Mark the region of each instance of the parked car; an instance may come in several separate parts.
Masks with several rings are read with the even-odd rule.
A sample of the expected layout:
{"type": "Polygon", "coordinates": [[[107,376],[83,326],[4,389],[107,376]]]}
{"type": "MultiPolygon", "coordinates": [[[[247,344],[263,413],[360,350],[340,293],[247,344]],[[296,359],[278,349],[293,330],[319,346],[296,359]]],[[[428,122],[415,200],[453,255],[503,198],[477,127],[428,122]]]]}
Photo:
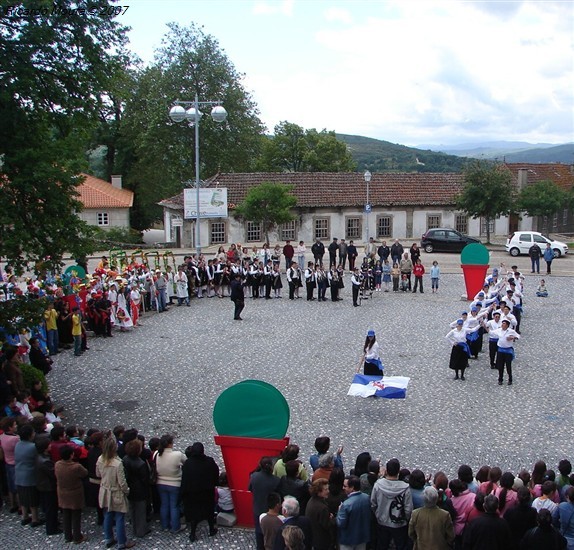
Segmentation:
{"type": "Polygon", "coordinates": [[[546,248],[547,243],[549,243],[554,252],[554,257],[558,258],[568,253],[568,245],[559,241],[555,241],[544,235],[538,232],[532,231],[516,231],[510,235],[505,246],[507,252],[512,256],[517,256],[521,254],[528,254],[530,248],[534,243],[538,244],[543,252],[546,248]]]}
{"type": "Polygon", "coordinates": [[[466,245],[472,243],[479,243],[479,240],[463,234],[453,229],[447,228],[434,228],[426,231],[421,240],[421,247],[425,252],[430,253],[434,251],[449,252],[461,252],[466,245]]]}

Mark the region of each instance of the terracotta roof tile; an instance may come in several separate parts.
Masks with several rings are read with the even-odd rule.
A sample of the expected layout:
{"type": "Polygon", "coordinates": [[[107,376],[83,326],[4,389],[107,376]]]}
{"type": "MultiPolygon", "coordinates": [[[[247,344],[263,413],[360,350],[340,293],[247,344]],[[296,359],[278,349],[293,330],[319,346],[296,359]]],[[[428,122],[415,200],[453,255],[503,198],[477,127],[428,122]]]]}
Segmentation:
{"type": "Polygon", "coordinates": [[[506,163],[506,166],[512,174],[514,182],[518,182],[518,174],[520,170],[528,170],[527,178],[528,184],[536,183],[537,181],[548,180],[555,182],[559,186],[566,190],[571,190],[574,186],[574,173],[572,165],[551,163],[545,164],[519,163],[506,163]]]}
{"type": "Polygon", "coordinates": [[[110,183],[90,175],[82,174],[85,178],[84,182],[77,188],[80,195],[79,199],[83,204],[85,209],[96,208],[128,208],[132,207],[134,194],[132,191],[125,189],[119,189],[115,187],[110,183]]]}
{"type": "MultiPolygon", "coordinates": [[[[250,188],[265,182],[272,182],[290,184],[294,186],[293,193],[297,198],[297,207],[303,208],[326,207],[362,207],[366,202],[366,185],[362,173],[222,173],[211,178],[205,183],[210,187],[218,186],[227,188],[230,207],[241,202],[250,188]]],[[[372,175],[369,187],[369,200],[373,206],[434,206],[453,205],[455,197],[462,187],[463,179],[462,174],[444,173],[377,173],[372,175]]],[[[183,192],[178,195],[161,201],[160,205],[174,208],[183,207],[183,192]]]]}

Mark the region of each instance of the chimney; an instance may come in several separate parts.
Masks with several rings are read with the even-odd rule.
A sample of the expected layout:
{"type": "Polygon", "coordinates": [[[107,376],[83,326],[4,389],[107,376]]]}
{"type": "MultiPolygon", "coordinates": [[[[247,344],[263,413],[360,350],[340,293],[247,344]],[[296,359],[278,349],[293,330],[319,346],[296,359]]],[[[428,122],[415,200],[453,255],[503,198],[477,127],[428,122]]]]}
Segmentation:
{"type": "Polygon", "coordinates": [[[518,172],[518,190],[522,190],[527,185],[528,181],[528,170],[526,169],[519,169],[518,172]]]}
{"type": "Polygon", "coordinates": [[[111,183],[113,187],[118,189],[122,189],[122,176],[120,175],[111,175],[111,183]]]}

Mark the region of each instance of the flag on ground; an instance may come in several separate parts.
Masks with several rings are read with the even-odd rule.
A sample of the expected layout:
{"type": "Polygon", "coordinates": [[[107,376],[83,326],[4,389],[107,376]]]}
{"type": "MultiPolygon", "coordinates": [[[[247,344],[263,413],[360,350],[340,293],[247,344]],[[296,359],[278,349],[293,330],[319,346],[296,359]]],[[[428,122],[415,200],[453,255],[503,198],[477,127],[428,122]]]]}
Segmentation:
{"type": "Polygon", "coordinates": [[[347,395],[352,396],[369,397],[371,396],[389,398],[405,398],[408,385],[410,378],[398,376],[384,376],[384,377],[355,374],[350,388],[347,395]]]}

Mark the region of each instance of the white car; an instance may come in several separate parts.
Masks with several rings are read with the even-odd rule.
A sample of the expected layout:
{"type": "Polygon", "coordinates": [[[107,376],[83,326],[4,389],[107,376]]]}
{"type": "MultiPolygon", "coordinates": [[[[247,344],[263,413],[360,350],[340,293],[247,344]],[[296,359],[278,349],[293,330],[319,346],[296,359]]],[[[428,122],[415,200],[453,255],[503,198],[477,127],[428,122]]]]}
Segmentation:
{"type": "Polygon", "coordinates": [[[543,254],[547,244],[549,242],[554,253],[554,257],[558,258],[568,253],[568,245],[562,242],[553,240],[538,232],[530,231],[516,231],[508,238],[505,247],[507,252],[512,256],[517,256],[521,254],[528,254],[531,246],[536,243],[541,249],[543,254]]]}

